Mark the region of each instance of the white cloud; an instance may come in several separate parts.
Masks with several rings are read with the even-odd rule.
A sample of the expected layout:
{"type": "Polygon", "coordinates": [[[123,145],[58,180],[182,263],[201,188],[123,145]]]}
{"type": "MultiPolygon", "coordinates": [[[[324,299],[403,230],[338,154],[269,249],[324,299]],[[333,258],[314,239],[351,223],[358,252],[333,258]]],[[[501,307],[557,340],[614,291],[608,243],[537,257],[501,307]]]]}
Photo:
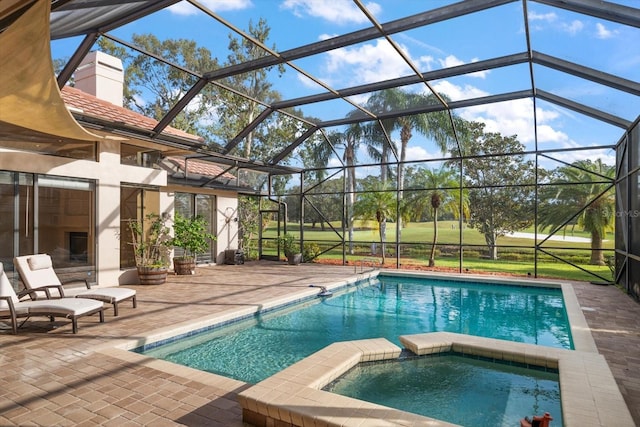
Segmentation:
{"type": "Polygon", "coordinates": [[[608,39],[614,37],[617,33],[617,31],[612,31],[608,29],[604,25],[600,23],[596,23],[596,37],[600,39],[608,39]]]}
{"type": "Polygon", "coordinates": [[[328,168],[338,167],[342,167],[343,165],[343,164],[337,157],[333,156],[328,160],[327,165],[328,168]]]}
{"type": "Polygon", "coordinates": [[[538,107],[536,111],[536,114],[538,121],[544,123],[549,122],[556,119],[560,116],[560,114],[559,110],[542,110],[544,109],[538,107]]]}
{"type": "MultiPolygon", "coordinates": [[[[282,8],[292,10],[295,15],[301,17],[306,15],[323,19],[330,22],[338,24],[355,23],[364,23],[368,22],[367,17],[349,0],[334,0],[330,1],[322,0],[284,0],[281,5],[282,8]]],[[[379,14],[381,10],[380,4],[370,2],[364,5],[373,15],[379,14]]]]}
{"type": "MultiPolygon", "coordinates": [[[[324,65],[320,79],[333,87],[343,87],[376,82],[410,75],[414,72],[386,39],[379,39],[371,42],[359,45],[331,50],[324,55],[324,65]]],[[[441,59],[437,59],[430,55],[426,55],[415,58],[411,56],[408,48],[402,44],[397,45],[419,70],[428,71],[434,69],[433,64],[437,61],[444,68],[465,64],[465,62],[453,55],[449,55],[441,59]]],[[[480,72],[468,74],[469,77],[483,78],[491,71],[480,71],[480,72]]],[[[322,34],[323,39],[331,36],[322,34]]],[[[472,62],[478,61],[475,57],[472,62]]]]}
{"type": "Polygon", "coordinates": [[[484,97],[490,94],[471,85],[460,86],[452,84],[450,81],[445,80],[441,80],[433,85],[434,89],[439,93],[442,93],[448,96],[453,101],[472,98],[484,97]]]}
{"type": "Polygon", "coordinates": [[[338,34],[328,34],[324,33],[320,35],[319,35],[318,39],[321,41],[322,41],[338,36],[338,34]]]}
{"type": "Polygon", "coordinates": [[[570,34],[570,35],[574,35],[581,31],[584,27],[583,21],[575,20],[568,24],[564,22],[561,26],[562,30],[570,34]]]}
{"type": "MultiPolygon", "coordinates": [[[[567,163],[571,163],[582,160],[591,160],[600,159],[607,165],[616,165],[616,158],[615,153],[611,150],[601,150],[582,150],[567,152],[554,153],[553,158],[567,163]]],[[[542,166],[547,168],[552,169],[558,166],[558,162],[545,161],[545,163],[541,163],[542,166]]]]}
{"type": "MultiPolygon", "coordinates": [[[[345,78],[347,84],[351,85],[374,82],[399,77],[411,73],[411,69],[390,44],[385,40],[381,39],[374,42],[349,48],[340,48],[328,52],[324,71],[329,74],[345,78]]],[[[399,46],[405,51],[405,47],[399,46]]]]}
{"type": "MultiPolygon", "coordinates": [[[[517,135],[519,140],[524,144],[534,141],[533,116],[533,102],[529,99],[523,99],[497,103],[480,105],[455,111],[464,119],[484,123],[486,132],[498,132],[505,136],[517,135]]],[[[483,97],[490,94],[471,85],[459,86],[443,79],[434,85],[434,89],[448,96],[452,101],[483,97]]],[[[552,114],[545,111],[542,116],[552,118],[552,114]]]]}
{"type": "Polygon", "coordinates": [[[449,55],[442,59],[438,60],[443,67],[445,68],[452,67],[465,64],[464,63],[464,62],[453,55],[449,55]]]}
{"type": "Polygon", "coordinates": [[[574,20],[569,23],[559,20],[558,16],[554,12],[541,14],[531,10],[528,14],[528,18],[531,25],[531,30],[538,31],[543,31],[547,29],[547,25],[549,25],[564,32],[574,35],[583,30],[584,28],[584,23],[579,20],[574,20]]]}
{"type": "MultiPolygon", "coordinates": [[[[466,120],[484,123],[486,132],[498,132],[504,136],[516,135],[522,144],[532,144],[535,140],[533,106],[533,101],[529,98],[481,105],[461,109],[455,112],[466,120]]],[[[559,122],[564,116],[559,110],[552,108],[544,109],[538,106],[536,111],[538,144],[544,144],[553,143],[554,147],[565,148],[570,148],[582,146],[575,142],[564,132],[560,130],[561,126],[559,122]]],[[[471,85],[459,86],[443,79],[434,85],[434,89],[446,95],[454,101],[458,100],[478,98],[489,94],[471,85]]]]}
{"type": "Polygon", "coordinates": [[[435,58],[429,55],[423,55],[425,56],[420,56],[417,61],[420,65],[421,63],[424,68],[420,70],[422,71],[426,71],[427,72],[432,70],[433,68],[432,64],[435,62],[435,58]]]}
{"type": "Polygon", "coordinates": [[[544,14],[537,13],[531,10],[528,14],[528,19],[531,21],[537,21],[552,22],[557,20],[557,16],[556,14],[552,12],[544,14]]]}
{"type": "Polygon", "coordinates": [[[406,161],[421,160],[426,160],[430,159],[441,158],[443,154],[439,153],[431,153],[427,151],[427,150],[420,146],[414,146],[408,145],[406,152],[406,161]]]}
{"type": "MultiPolygon", "coordinates": [[[[449,55],[442,59],[437,60],[443,68],[453,67],[466,64],[465,62],[459,59],[453,55],[449,55]]],[[[472,73],[466,75],[470,77],[485,78],[489,74],[490,70],[484,70],[486,71],[481,71],[472,73]]],[[[471,63],[479,61],[476,57],[471,60],[471,63]]]]}
{"type": "MultiPolygon", "coordinates": [[[[245,9],[253,5],[252,4],[251,0],[201,0],[200,3],[209,9],[215,12],[245,9]]],[[[179,15],[193,15],[198,13],[198,9],[186,1],[182,1],[169,7],[168,10],[173,13],[179,15]]]]}
{"type": "Polygon", "coordinates": [[[551,125],[547,124],[538,124],[538,139],[539,143],[549,143],[551,142],[556,143],[557,146],[564,148],[575,146],[575,144],[572,144],[569,136],[565,133],[561,131],[554,129],[551,125]]]}

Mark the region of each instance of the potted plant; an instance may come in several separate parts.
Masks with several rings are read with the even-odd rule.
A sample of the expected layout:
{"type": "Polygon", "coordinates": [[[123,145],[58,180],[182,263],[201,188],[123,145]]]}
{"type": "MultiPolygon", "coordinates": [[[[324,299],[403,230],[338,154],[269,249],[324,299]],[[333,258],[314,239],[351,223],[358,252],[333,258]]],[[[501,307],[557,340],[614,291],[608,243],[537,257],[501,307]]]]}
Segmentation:
{"type": "Polygon", "coordinates": [[[196,256],[207,251],[209,247],[209,242],[216,238],[207,231],[207,221],[200,215],[189,218],[176,213],[173,226],[174,232],[174,236],[171,240],[171,245],[182,249],[182,255],[173,258],[174,266],[174,272],[179,275],[184,275],[195,274],[196,262],[196,256]]]}
{"type": "Polygon", "coordinates": [[[165,283],[169,264],[169,255],[171,247],[170,242],[170,229],[166,224],[169,219],[169,215],[160,215],[152,213],[145,216],[145,221],[133,220],[128,221],[132,239],[131,242],[133,248],[139,280],[141,284],[151,284],[155,285],[165,283]]]}
{"type": "Polygon", "coordinates": [[[302,263],[302,253],[300,252],[299,243],[294,235],[285,233],[279,237],[278,240],[280,247],[283,251],[290,265],[296,265],[302,263]]]}

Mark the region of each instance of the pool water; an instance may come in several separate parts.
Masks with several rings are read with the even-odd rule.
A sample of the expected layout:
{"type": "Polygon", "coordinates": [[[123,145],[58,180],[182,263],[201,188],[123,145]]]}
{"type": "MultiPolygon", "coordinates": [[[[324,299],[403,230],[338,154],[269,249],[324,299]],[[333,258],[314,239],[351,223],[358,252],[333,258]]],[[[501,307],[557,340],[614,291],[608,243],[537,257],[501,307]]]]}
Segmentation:
{"type": "Polygon", "coordinates": [[[413,357],[405,360],[359,364],[323,390],[442,420],[463,426],[518,426],[520,419],[549,412],[553,418],[552,425],[556,427],[562,426],[562,420],[558,374],[528,369],[521,367],[468,358],[453,354],[431,357],[413,357]]]}
{"type": "Polygon", "coordinates": [[[382,276],[378,279],[351,286],[327,298],[317,298],[301,305],[256,316],[250,320],[212,330],[150,349],[136,350],[151,356],[255,384],[334,342],[383,337],[399,345],[399,336],[426,332],[447,331],[569,349],[573,346],[561,289],[497,285],[430,279],[386,277],[382,276]]]}

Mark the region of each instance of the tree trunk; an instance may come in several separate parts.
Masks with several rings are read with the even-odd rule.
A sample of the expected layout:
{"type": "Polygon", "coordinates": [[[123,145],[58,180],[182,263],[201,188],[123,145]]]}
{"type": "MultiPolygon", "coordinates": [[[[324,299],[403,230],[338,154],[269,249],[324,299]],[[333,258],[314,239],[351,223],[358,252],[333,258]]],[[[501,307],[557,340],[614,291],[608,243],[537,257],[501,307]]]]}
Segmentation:
{"type": "Polygon", "coordinates": [[[497,247],[496,243],[497,239],[495,232],[485,233],[485,240],[487,244],[488,250],[488,258],[491,260],[497,260],[498,258],[497,251],[497,247]]]}
{"type": "Polygon", "coordinates": [[[602,237],[599,232],[595,231],[591,231],[591,254],[590,265],[605,265],[604,259],[604,255],[602,249],[602,237]]]}
{"type": "MultiPolygon", "coordinates": [[[[401,145],[400,162],[398,165],[397,173],[398,175],[398,189],[399,187],[398,198],[399,206],[403,205],[402,204],[403,196],[404,195],[405,173],[404,165],[406,160],[406,153],[408,141],[411,137],[411,130],[403,127],[401,134],[401,145]]],[[[399,242],[401,241],[401,236],[403,225],[402,217],[398,211],[396,214],[398,224],[397,229],[397,236],[396,241],[399,242]]]]}
{"type": "MultiPolygon", "coordinates": [[[[253,132],[251,132],[246,136],[245,140],[244,153],[244,157],[248,159],[250,157],[252,148],[253,138],[253,132]]],[[[254,118],[254,111],[252,107],[249,112],[249,115],[247,119],[247,123],[252,123],[254,118]]]]}
{"type": "Polygon", "coordinates": [[[383,221],[379,223],[379,232],[381,248],[382,261],[382,265],[386,264],[385,263],[386,247],[385,241],[386,243],[386,221],[383,220],[383,221]]]}
{"type": "MultiPolygon", "coordinates": [[[[354,215],[353,215],[355,200],[355,168],[352,167],[347,170],[347,196],[346,200],[347,222],[349,241],[349,254],[354,255],[354,215]]],[[[354,161],[351,157],[348,157],[346,162],[348,166],[353,165],[354,161]]]]}
{"type": "Polygon", "coordinates": [[[433,215],[434,217],[433,222],[434,230],[434,234],[431,251],[429,261],[429,267],[434,267],[435,265],[435,256],[436,246],[438,235],[438,218],[437,220],[438,211],[436,207],[433,211],[433,215]]]}

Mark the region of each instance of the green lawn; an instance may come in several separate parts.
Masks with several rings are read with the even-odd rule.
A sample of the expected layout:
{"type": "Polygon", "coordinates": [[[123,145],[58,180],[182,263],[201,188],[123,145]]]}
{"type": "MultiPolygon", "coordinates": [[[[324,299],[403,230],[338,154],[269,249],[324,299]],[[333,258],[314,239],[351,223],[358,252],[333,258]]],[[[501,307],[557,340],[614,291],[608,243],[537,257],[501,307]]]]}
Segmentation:
{"type": "MultiPolygon", "coordinates": [[[[489,260],[482,256],[486,246],[484,235],[466,226],[463,230],[464,254],[462,270],[474,272],[493,272],[527,277],[534,275],[534,240],[530,238],[501,237],[498,241],[499,260],[489,260]]],[[[538,251],[538,277],[545,277],[589,281],[602,281],[588,272],[610,279],[611,273],[607,266],[596,266],[588,264],[590,253],[590,242],[549,241],[543,243],[542,248],[564,260],[572,262],[587,272],[538,251]]],[[[428,253],[433,236],[432,223],[410,223],[401,230],[402,242],[401,267],[422,268],[427,267],[428,253]]],[[[459,260],[456,246],[445,245],[458,245],[460,234],[457,221],[440,221],[438,229],[438,252],[436,256],[436,267],[459,270],[459,260]]],[[[356,248],[356,255],[346,257],[351,264],[360,259],[373,260],[381,257],[371,255],[370,242],[378,240],[377,230],[370,228],[370,224],[359,224],[354,234],[354,242],[361,242],[356,248]]],[[[319,226],[313,229],[309,224],[304,230],[305,241],[318,243],[323,249],[340,242],[340,237],[327,226],[323,232],[319,226]]],[[[338,262],[342,260],[342,246],[322,255],[321,259],[338,262]]],[[[387,227],[387,241],[394,242],[396,235],[396,223],[389,223],[387,227]]],[[[395,267],[395,248],[390,244],[387,253],[387,265],[395,267]]],[[[614,246],[613,235],[608,235],[603,248],[612,251],[614,246]]],[[[275,226],[266,228],[264,238],[275,238],[275,226]]],[[[289,233],[298,234],[298,225],[292,223],[287,226],[289,233]]],[[[589,239],[589,233],[575,231],[572,235],[589,239]]],[[[533,229],[523,231],[533,233],[533,229]]],[[[339,231],[339,224],[334,224],[339,231]]],[[[275,246],[271,252],[275,253],[275,246]]]]}
{"type": "MultiPolygon", "coordinates": [[[[433,223],[423,222],[425,223],[409,223],[401,231],[402,243],[430,243],[433,239],[433,223]]],[[[438,229],[438,244],[458,244],[460,237],[457,221],[440,221],[438,229]]],[[[316,240],[320,241],[327,240],[333,241],[339,238],[328,226],[323,232],[319,226],[314,228],[306,224],[304,231],[304,240],[316,240]]],[[[358,223],[358,228],[354,234],[354,241],[362,241],[366,242],[379,240],[377,229],[370,228],[371,224],[364,224],[358,223]]],[[[486,245],[484,236],[474,229],[464,226],[462,240],[465,245],[486,245]]],[[[506,246],[520,246],[533,247],[533,239],[506,236],[498,239],[498,244],[506,246]]],[[[590,248],[590,242],[572,242],[548,240],[542,247],[557,248],[590,248]]],[[[396,223],[387,223],[387,241],[395,241],[396,235],[396,223]]],[[[609,234],[603,245],[605,249],[614,249],[613,234],[609,234]]],[[[275,237],[275,226],[267,228],[264,233],[265,237],[275,237]]],[[[289,233],[298,234],[298,225],[293,223],[287,225],[289,233]]],[[[575,237],[589,238],[590,234],[582,231],[573,233],[575,237]]],[[[341,232],[340,224],[332,224],[337,230],[341,232]]],[[[527,229],[522,232],[533,233],[533,229],[527,229]]]]}

